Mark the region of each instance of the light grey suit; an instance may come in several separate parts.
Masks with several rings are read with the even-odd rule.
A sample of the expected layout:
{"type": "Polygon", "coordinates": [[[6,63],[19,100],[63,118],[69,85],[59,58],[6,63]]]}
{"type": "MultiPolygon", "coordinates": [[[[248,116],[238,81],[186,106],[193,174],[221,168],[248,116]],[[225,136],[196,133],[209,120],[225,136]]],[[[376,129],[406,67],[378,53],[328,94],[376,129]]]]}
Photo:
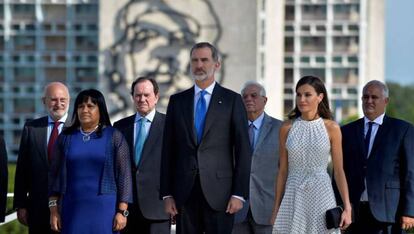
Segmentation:
{"type": "Polygon", "coordinates": [[[255,148],[252,155],[249,194],[250,200],[247,201],[242,210],[236,213],[235,220],[236,224],[233,229],[233,233],[271,233],[272,227],[269,222],[272,214],[275,196],[275,183],[278,170],[279,150],[279,131],[282,122],[264,113],[262,125],[259,130],[259,133],[255,148]],[[247,216],[249,210],[250,209],[251,215],[247,216]]]}

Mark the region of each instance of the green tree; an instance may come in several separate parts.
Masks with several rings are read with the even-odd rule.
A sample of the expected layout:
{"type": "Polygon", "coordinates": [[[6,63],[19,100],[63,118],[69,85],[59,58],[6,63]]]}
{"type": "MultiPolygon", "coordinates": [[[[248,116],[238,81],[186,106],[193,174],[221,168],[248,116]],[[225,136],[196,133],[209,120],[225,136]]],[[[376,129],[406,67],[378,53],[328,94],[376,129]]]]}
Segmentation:
{"type": "Polygon", "coordinates": [[[389,88],[389,94],[390,100],[386,110],[387,115],[405,120],[411,123],[414,123],[414,84],[406,86],[401,86],[400,84],[389,82],[387,84],[389,88]]]}

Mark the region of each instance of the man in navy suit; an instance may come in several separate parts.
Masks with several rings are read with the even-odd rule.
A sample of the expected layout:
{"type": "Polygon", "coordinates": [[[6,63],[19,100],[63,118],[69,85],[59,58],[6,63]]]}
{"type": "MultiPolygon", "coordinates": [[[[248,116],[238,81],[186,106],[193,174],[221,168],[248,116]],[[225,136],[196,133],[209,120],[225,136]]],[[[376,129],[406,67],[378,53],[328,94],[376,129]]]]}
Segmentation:
{"type": "Polygon", "coordinates": [[[161,152],[165,115],[156,111],[156,105],[159,99],[159,88],[157,83],[154,79],[145,77],[139,77],[131,84],[131,93],[137,113],[114,123],[114,127],[120,130],[124,135],[130,147],[132,168],[134,190],[133,197],[133,204],[129,204],[129,213],[127,225],[123,233],[162,234],[170,234],[170,226],[169,217],[164,211],[164,206],[163,201],[159,199],[161,152]],[[140,124],[144,124],[142,130],[142,134],[140,131],[140,124]],[[142,119],[146,122],[141,123],[142,119]]]}
{"type": "Polygon", "coordinates": [[[48,115],[37,119],[26,122],[23,128],[17,162],[16,168],[14,194],[14,208],[17,209],[17,217],[19,222],[29,227],[29,233],[53,233],[50,227],[50,214],[48,206],[48,183],[49,161],[51,156],[48,152],[53,146],[51,139],[54,131],[62,132],[61,131],[66,121],[70,98],[68,89],[63,83],[57,82],[52,82],[47,85],[44,90],[43,103],[47,109],[48,115]]]}
{"type": "Polygon", "coordinates": [[[228,89],[224,88],[215,82],[214,74],[220,67],[219,55],[217,49],[209,43],[204,42],[194,45],[190,52],[191,60],[191,74],[195,81],[195,86],[180,93],[171,96],[168,106],[165,124],[163,145],[160,196],[164,199],[166,212],[172,217],[176,216],[177,228],[177,234],[196,234],[200,233],[213,234],[228,234],[232,232],[234,214],[241,209],[249,194],[250,163],[251,153],[248,136],[246,112],[240,95],[228,89]]]}
{"type": "Polygon", "coordinates": [[[348,233],[404,233],[404,230],[414,227],[414,128],[410,123],[384,115],[389,99],[387,86],[380,81],[372,80],[363,87],[362,104],[364,117],[342,127],[344,162],[344,167],[349,187],[350,199],[354,206],[356,216],[355,221],[348,229],[348,233]]]}

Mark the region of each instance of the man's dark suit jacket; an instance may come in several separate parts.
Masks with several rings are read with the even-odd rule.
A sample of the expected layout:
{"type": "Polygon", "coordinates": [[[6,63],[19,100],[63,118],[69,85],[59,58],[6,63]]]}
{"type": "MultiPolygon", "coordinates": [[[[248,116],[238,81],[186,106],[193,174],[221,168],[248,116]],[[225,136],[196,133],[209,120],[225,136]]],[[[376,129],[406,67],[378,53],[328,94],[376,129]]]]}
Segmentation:
{"type": "Polygon", "coordinates": [[[351,203],[357,208],[364,188],[364,179],[366,174],[367,187],[370,207],[373,215],[379,221],[393,223],[402,215],[414,217],[414,129],[412,125],[404,121],[386,116],[385,115],[382,126],[380,125],[373,144],[368,160],[365,159],[364,138],[364,118],[360,119],[342,127],[344,169],[348,183],[351,203]]]}
{"type": "Polygon", "coordinates": [[[201,142],[198,146],[194,123],[194,87],[180,93],[171,96],[168,106],[164,132],[161,177],[161,197],[172,195],[179,209],[189,197],[198,172],[203,193],[211,209],[224,212],[231,196],[236,195],[247,199],[249,194],[249,186],[251,155],[248,137],[246,112],[240,95],[222,87],[216,82],[207,111],[203,135],[201,142]]]}
{"type": "Polygon", "coordinates": [[[50,230],[49,221],[50,217],[48,205],[48,176],[49,166],[47,152],[47,139],[48,117],[46,116],[34,120],[26,122],[23,129],[20,144],[16,169],[14,195],[14,208],[26,208],[28,211],[29,232],[32,226],[37,228],[42,227],[48,228],[45,232],[50,230]]]}
{"type": "Polygon", "coordinates": [[[4,222],[6,207],[7,196],[8,178],[7,156],[7,153],[4,140],[1,136],[0,138],[0,222],[4,222]]]}
{"type": "MultiPolygon", "coordinates": [[[[138,203],[142,213],[145,218],[153,220],[166,220],[170,217],[165,213],[163,201],[159,199],[160,179],[161,152],[162,148],[162,141],[165,118],[165,115],[158,112],[156,112],[146,140],[138,167],[134,164],[134,153],[131,153],[132,170],[134,189],[134,203],[138,203]]],[[[132,115],[114,123],[114,127],[121,131],[124,135],[130,147],[130,152],[135,152],[134,147],[134,124],[136,115],[132,115]]]]}

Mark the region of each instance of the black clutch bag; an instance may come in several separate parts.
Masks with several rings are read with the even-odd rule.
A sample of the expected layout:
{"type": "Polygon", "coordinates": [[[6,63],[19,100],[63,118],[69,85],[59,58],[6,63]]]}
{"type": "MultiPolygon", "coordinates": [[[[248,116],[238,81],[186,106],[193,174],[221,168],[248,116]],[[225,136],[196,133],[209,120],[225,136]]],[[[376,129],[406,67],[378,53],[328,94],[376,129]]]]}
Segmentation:
{"type": "Polygon", "coordinates": [[[330,209],[326,211],[326,223],[327,229],[338,228],[341,220],[341,217],[343,210],[342,206],[337,206],[337,207],[330,209]]]}

